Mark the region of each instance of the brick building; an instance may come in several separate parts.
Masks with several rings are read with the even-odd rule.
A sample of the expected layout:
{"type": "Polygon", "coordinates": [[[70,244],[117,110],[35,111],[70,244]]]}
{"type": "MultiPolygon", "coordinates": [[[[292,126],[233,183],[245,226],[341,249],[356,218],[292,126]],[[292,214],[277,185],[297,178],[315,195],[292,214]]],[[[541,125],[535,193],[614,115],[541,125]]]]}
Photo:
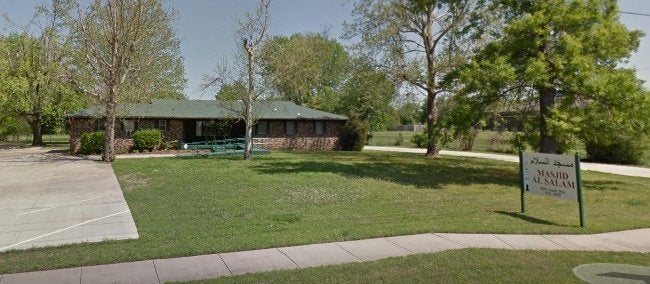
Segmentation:
{"type": "MultiPolygon", "coordinates": [[[[117,153],[128,152],[133,144],[131,134],[138,129],[161,129],[164,142],[181,145],[182,143],[208,141],[218,139],[244,137],[244,122],[237,118],[243,103],[234,101],[196,100],[154,100],[150,103],[134,104],[119,110],[115,126],[115,148],[117,153]]],[[[347,117],[299,106],[291,102],[281,101],[257,101],[253,108],[256,120],[253,135],[255,143],[266,149],[334,150],[340,149],[340,136],[347,117]]],[[[82,134],[104,129],[103,108],[99,106],[82,110],[68,116],[70,127],[70,153],[78,153],[82,134]]]]}

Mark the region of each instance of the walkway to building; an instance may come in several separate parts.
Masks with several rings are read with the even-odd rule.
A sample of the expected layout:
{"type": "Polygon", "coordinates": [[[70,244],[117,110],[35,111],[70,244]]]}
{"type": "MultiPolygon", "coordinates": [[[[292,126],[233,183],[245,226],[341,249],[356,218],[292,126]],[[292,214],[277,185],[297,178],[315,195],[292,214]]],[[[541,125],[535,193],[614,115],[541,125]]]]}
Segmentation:
{"type": "Polygon", "coordinates": [[[423,234],[329,243],[225,253],[168,259],[161,259],[45,271],[0,275],[0,284],[21,283],[158,283],[207,279],[250,273],[304,268],[375,260],[421,253],[429,253],[461,248],[489,248],[523,250],[563,250],[586,251],[620,251],[650,253],[650,229],[633,230],[589,235],[523,235],[501,234],[455,234],[445,233],[423,234]]]}
{"type": "MultiPolygon", "coordinates": [[[[581,170],[594,171],[621,175],[650,178],[650,168],[616,165],[595,163],[581,162],[581,170]]],[[[482,158],[512,162],[519,162],[518,156],[512,155],[485,153],[443,150],[439,152],[442,155],[468,157],[482,158]]],[[[422,154],[426,154],[426,149],[414,148],[393,147],[375,146],[366,146],[363,150],[368,150],[394,152],[415,153],[422,154]]]]}

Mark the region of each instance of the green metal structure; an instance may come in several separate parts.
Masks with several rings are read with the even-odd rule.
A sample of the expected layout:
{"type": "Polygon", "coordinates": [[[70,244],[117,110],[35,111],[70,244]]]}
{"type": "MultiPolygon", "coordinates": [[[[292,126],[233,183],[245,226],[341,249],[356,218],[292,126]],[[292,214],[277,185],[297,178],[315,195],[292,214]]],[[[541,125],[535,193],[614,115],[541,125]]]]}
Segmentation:
{"type": "MultiPolygon", "coordinates": [[[[232,155],[244,153],[245,145],[245,138],[231,138],[233,139],[210,140],[199,142],[185,143],[182,147],[186,150],[196,150],[196,155],[232,155]],[[209,154],[204,153],[200,153],[200,150],[210,150],[209,154]]],[[[268,154],[271,152],[269,150],[261,148],[253,144],[252,152],[255,154],[268,154]]]]}

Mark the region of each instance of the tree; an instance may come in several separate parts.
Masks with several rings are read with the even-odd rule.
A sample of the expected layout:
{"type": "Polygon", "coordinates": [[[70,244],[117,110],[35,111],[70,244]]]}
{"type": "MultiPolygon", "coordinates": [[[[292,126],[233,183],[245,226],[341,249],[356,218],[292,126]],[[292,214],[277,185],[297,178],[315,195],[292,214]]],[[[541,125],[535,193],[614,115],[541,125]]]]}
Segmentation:
{"type": "Polygon", "coordinates": [[[411,93],[407,93],[399,97],[397,101],[396,108],[395,110],[399,124],[405,125],[414,124],[418,124],[424,122],[424,110],[422,104],[415,94],[411,93]]]}
{"type": "Polygon", "coordinates": [[[339,112],[348,114],[351,117],[362,120],[367,126],[367,130],[372,131],[384,131],[390,126],[389,124],[393,110],[391,104],[396,87],[386,73],[372,67],[366,60],[358,59],[353,65],[351,76],[345,83],[342,89],[342,93],[338,109],[339,112]]]}
{"type": "Polygon", "coordinates": [[[297,33],[289,37],[281,36],[276,36],[270,39],[263,47],[260,53],[260,58],[265,80],[278,94],[281,99],[291,101],[297,104],[328,111],[332,111],[336,105],[332,103],[339,94],[340,89],[348,75],[349,57],[345,49],[340,43],[321,34],[310,33],[304,34],[297,33]]]}
{"type": "Polygon", "coordinates": [[[255,102],[263,95],[258,85],[259,81],[260,50],[268,39],[268,32],[270,25],[270,14],[269,12],[270,0],[260,0],[254,13],[249,12],[235,21],[235,35],[238,40],[238,52],[235,61],[233,62],[234,68],[228,67],[229,63],[226,60],[217,66],[214,76],[204,76],[204,83],[201,87],[205,90],[214,87],[221,87],[220,91],[227,92],[235,97],[238,100],[231,104],[230,110],[236,112],[245,124],[245,139],[244,160],[252,160],[253,139],[252,134],[255,121],[254,112],[255,102]],[[230,92],[230,89],[237,91],[239,82],[245,83],[245,90],[237,96],[234,92],[230,92]],[[239,74],[232,74],[233,71],[239,74]]]}
{"type": "Polygon", "coordinates": [[[76,42],[81,60],[75,81],[82,90],[99,101],[105,109],[105,149],[102,157],[102,161],[112,161],[114,157],[115,120],[121,107],[123,109],[133,102],[145,101],[160,93],[181,93],[185,85],[184,69],[180,52],[180,45],[171,26],[173,18],[172,12],[163,7],[162,1],[156,0],[95,0],[85,9],[79,9],[80,18],[73,28],[76,36],[76,42]]]}
{"type": "Polygon", "coordinates": [[[373,0],[360,0],[355,4],[353,13],[356,17],[353,22],[347,24],[346,38],[351,38],[357,36],[361,38],[363,48],[370,58],[376,58],[376,64],[392,71],[395,81],[404,81],[426,94],[426,117],[428,142],[426,156],[437,156],[440,149],[438,141],[434,134],[438,118],[436,99],[444,90],[439,88],[440,78],[463,62],[463,36],[473,16],[481,11],[481,1],[455,0],[393,0],[389,1],[373,0]]]}
{"type": "Polygon", "coordinates": [[[600,122],[615,126],[616,130],[612,132],[620,134],[622,130],[627,130],[624,136],[648,132],[648,121],[627,112],[637,110],[639,106],[647,106],[647,97],[633,71],[619,67],[637,48],[642,34],[637,31],[630,31],[618,20],[617,0],[570,1],[566,0],[551,0],[547,1],[495,1],[497,8],[502,9],[506,25],[496,39],[485,47],[473,61],[454,75],[466,100],[474,101],[477,111],[498,104],[516,106],[519,113],[531,109],[537,113],[535,122],[526,129],[537,131],[537,135],[528,134],[529,141],[534,141],[541,153],[557,153],[567,149],[574,137],[587,141],[592,136],[604,129],[600,122]]]}
{"type": "Polygon", "coordinates": [[[72,50],[70,44],[69,35],[65,27],[66,21],[73,6],[73,2],[65,0],[54,0],[49,7],[45,6],[37,6],[35,15],[29,25],[23,28],[22,32],[0,38],[3,43],[0,49],[5,67],[0,69],[2,80],[0,84],[0,93],[4,94],[3,110],[22,118],[30,125],[33,137],[31,145],[38,146],[43,145],[42,134],[46,126],[51,129],[63,126],[63,114],[84,107],[85,102],[81,94],[65,79],[67,72],[66,66],[72,50]],[[34,30],[32,35],[27,31],[34,30]]]}
{"type": "Polygon", "coordinates": [[[241,80],[236,80],[233,82],[226,82],[221,85],[215,97],[217,100],[228,101],[232,101],[241,99],[243,94],[247,94],[247,87],[245,82],[241,80]]]}

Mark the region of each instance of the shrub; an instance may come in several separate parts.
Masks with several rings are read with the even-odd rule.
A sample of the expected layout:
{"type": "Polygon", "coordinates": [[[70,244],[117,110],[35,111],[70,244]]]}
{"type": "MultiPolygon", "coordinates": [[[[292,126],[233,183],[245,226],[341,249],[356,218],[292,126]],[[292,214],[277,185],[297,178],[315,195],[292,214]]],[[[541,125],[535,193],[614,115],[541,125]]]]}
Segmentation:
{"type": "Polygon", "coordinates": [[[412,136],[410,140],[411,140],[412,143],[416,145],[417,148],[426,148],[428,144],[428,137],[426,132],[418,134],[412,136]]]}
{"type": "Polygon", "coordinates": [[[150,151],[150,152],[157,148],[161,143],[161,134],[160,130],[156,129],[145,129],[141,130],[138,130],[134,132],[132,136],[133,140],[133,148],[138,151],[142,152],[146,150],[150,151]]]}
{"type": "Polygon", "coordinates": [[[398,133],[398,135],[394,144],[394,146],[401,146],[404,142],[404,138],[402,134],[403,133],[398,133]]]}
{"type": "Polygon", "coordinates": [[[366,144],[368,132],[368,126],[363,122],[355,119],[351,119],[344,125],[341,138],[341,146],[342,150],[351,151],[361,151],[366,144]]]}
{"type": "Polygon", "coordinates": [[[607,163],[624,164],[639,164],[644,150],[641,142],[632,138],[625,139],[620,139],[608,142],[590,141],[586,142],[585,146],[588,158],[591,161],[607,163]]]}
{"type": "Polygon", "coordinates": [[[85,155],[92,154],[99,154],[104,151],[105,137],[105,133],[102,131],[96,131],[98,132],[85,133],[82,135],[80,143],[80,153],[85,155]]]}

